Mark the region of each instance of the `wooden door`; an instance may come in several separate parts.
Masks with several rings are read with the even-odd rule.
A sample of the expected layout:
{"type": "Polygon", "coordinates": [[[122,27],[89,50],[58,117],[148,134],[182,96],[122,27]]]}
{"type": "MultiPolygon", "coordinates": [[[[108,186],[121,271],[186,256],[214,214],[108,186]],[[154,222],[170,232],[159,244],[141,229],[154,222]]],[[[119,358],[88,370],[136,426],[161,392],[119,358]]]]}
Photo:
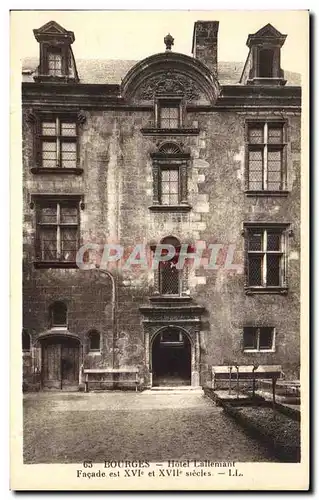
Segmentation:
{"type": "Polygon", "coordinates": [[[42,371],[42,380],[44,389],[61,389],[61,343],[48,343],[43,346],[43,353],[42,360],[43,358],[42,371]]]}
{"type": "Polygon", "coordinates": [[[79,350],[78,345],[66,344],[62,345],[61,356],[61,368],[62,388],[69,388],[77,386],[79,382],[79,350]]]}
{"type": "Polygon", "coordinates": [[[44,389],[56,389],[77,390],[79,382],[79,346],[77,342],[72,339],[50,339],[50,341],[45,342],[42,347],[42,385],[44,389]]]}

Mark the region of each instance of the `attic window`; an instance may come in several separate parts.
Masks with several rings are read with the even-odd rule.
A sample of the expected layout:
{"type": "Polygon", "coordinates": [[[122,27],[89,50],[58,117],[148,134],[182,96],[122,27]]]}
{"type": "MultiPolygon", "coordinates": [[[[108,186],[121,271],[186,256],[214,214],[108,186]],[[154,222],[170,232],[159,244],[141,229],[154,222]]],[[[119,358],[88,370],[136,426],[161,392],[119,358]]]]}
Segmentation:
{"type": "Polygon", "coordinates": [[[274,54],[273,50],[268,49],[264,49],[259,51],[259,77],[272,78],[273,76],[273,66],[274,54]]]}
{"type": "Polygon", "coordinates": [[[61,50],[57,49],[50,49],[47,54],[48,60],[48,74],[54,76],[62,76],[63,72],[62,71],[62,55],[61,50]]]}

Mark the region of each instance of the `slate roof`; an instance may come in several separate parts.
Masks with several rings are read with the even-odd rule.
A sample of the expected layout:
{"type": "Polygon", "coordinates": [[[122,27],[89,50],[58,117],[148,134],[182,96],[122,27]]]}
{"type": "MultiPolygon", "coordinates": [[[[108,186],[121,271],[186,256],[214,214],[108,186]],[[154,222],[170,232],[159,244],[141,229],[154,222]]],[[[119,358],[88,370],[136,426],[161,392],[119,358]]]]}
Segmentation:
{"type": "MultiPolygon", "coordinates": [[[[76,64],[79,77],[80,83],[93,84],[119,84],[129,70],[139,61],[129,60],[113,60],[109,59],[105,60],[91,59],[77,59],[76,64]]],[[[218,80],[221,85],[238,85],[244,64],[243,62],[218,62],[218,80]]],[[[23,59],[22,66],[23,82],[33,82],[33,75],[38,65],[38,59],[37,57],[23,59]]],[[[301,84],[300,74],[287,71],[285,71],[285,79],[288,81],[286,85],[297,86],[301,84]]]]}

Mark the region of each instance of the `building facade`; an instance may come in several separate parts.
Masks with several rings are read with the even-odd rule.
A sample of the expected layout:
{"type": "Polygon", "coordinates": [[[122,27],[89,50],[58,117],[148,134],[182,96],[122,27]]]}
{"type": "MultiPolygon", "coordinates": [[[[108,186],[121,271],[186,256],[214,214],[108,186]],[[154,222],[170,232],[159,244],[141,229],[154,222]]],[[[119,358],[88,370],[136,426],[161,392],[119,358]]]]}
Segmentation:
{"type": "Polygon", "coordinates": [[[128,385],[137,370],[139,389],[165,384],[210,385],[212,365],[281,365],[285,378],[299,378],[300,133],[301,95],[299,75],[281,69],[280,53],[286,37],[269,24],[247,37],[248,55],[245,63],[223,63],[218,60],[218,21],[195,22],[191,57],[173,51],[174,38],[167,34],[162,51],[141,61],[75,60],[72,50],[75,34],[52,21],[33,31],[39,46],[39,59],[24,61],[22,90],[24,235],[23,244],[23,375],[25,388],[82,390],[86,379],[102,388],[128,385]],[[153,269],[152,260],[159,244],[172,246],[176,255],[153,269]],[[182,254],[202,252],[199,266],[190,256],[180,270],[176,264],[182,254]],[[108,268],[99,259],[98,248],[110,251],[108,268]],[[84,265],[78,267],[76,254],[85,244],[84,265]],[[120,245],[124,253],[118,258],[116,245],[120,245]],[[146,264],[140,258],[145,248],[146,264]]]}

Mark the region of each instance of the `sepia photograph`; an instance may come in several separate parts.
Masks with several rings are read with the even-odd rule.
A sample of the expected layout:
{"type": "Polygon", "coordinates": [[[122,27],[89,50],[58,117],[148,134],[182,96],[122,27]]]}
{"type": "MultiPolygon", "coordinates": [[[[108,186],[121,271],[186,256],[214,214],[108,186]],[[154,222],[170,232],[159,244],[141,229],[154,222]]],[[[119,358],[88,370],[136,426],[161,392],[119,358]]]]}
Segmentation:
{"type": "Polygon", "coordinates": [[[138,490],[295,489],[308,489],[308,379],[307,242],[309,234],[307,211],[308,146],[307,137],[309,12],[305,11],[42,11],[11,11],[12,124],[11,139],[12,205],[15,215],[11,234],[16,257],[12,333],[12,366],[19,366],[13,377],[11,454],[17,457],[12,469],[12,489],[58,489],[58,466],[64,466],[62,489],[138,490]],[[274,471],[273,482],[265,477],[265,471],[274,471]]]}

